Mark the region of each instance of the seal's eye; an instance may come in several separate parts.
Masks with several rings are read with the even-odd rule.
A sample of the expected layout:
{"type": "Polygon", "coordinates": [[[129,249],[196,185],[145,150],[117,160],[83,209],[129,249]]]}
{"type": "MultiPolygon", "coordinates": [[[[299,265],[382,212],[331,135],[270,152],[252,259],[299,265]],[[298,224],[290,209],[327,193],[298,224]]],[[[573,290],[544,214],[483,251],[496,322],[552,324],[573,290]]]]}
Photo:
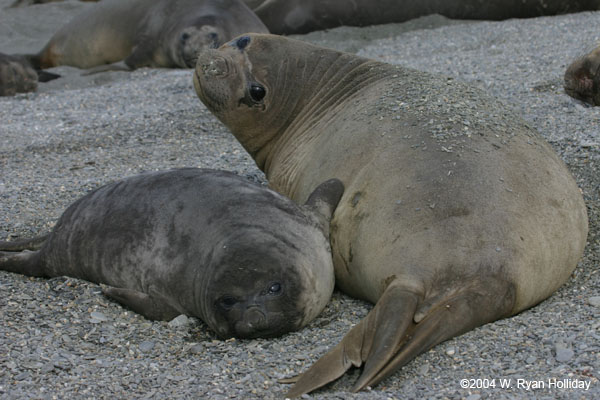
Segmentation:
{"type": "Polygon", "coordinates": [[[273,295],[278,294],[280,293],[282,288],[280,283],[273,283],[270,287],[268,291],[269,294],[273,295]]]}
{"type": "Polygon", "coordinates": [[[265,97],[266,93],[265,88],[260,85],[256,84],[252,84],[250,87],[250,95],[252,99],[256,102],[259,102],[265,97]]]}
{"type": "Polygon", "coordinates": [[[218,300],[218,304],[223,308],[227,310],[231,309],[237,302],[237,301],[234,297],[226,295],[222,297],[218,300]]]}
{"type": "Polygon", "coordinates": [[[190,34],[186,32],[185,32],[181,34],[180,38],[181,42],[185,42],[188,38],[189,40],[190,34]]]}

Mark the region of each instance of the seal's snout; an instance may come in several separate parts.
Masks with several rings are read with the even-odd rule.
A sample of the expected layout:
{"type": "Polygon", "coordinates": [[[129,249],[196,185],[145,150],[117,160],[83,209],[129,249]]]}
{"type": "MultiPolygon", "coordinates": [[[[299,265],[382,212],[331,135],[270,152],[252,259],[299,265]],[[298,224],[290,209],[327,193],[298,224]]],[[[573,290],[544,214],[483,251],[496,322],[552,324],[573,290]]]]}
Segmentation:
{"type": "Polygon", "coordinates": [[[242,319],[235,323],[235,336],[243,338],[261,337],[265,336],[265,332],[268,330],[266,316],[262,309],[259,306],[253,305],[247,308],[243,314],[242,319]]]}
{"type": "MultiPolygon", "coordinates": [[[[226,76],[229,72],[229,67],[227,62],[224,58],[219,56],[215,57],[204,57],[200,56],[202,57],[198,60],[198,65],[204,75],[208,77],[219,77],[226,76]]],[[[204,52],[202,55],[206,55],[204,52]]]]}
{"type": "Polygon", "coordinates": [[[249,307],[245,314],[245,318],[247,325],[251,328],[259,328],[264,326],[266,319],[265,315],[258,307],[254,306],[255,307],[249,307]]]}

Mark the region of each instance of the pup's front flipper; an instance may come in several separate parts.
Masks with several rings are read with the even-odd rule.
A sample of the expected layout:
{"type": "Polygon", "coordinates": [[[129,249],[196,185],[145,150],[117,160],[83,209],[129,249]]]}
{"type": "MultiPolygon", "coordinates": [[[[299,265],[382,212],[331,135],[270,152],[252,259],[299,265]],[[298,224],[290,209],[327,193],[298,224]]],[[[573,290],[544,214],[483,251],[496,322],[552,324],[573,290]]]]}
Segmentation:
{"type": "Polygon", "coordinates": [[[181,314],[181,313],[158,299],[151,296],[145,293],[131,289],[111,287],[111,286],[102,285],[102,290],[105,295],[111,298],[135,312],[142,315],[146,318],[152,320],[170,320],[181,314]]]}

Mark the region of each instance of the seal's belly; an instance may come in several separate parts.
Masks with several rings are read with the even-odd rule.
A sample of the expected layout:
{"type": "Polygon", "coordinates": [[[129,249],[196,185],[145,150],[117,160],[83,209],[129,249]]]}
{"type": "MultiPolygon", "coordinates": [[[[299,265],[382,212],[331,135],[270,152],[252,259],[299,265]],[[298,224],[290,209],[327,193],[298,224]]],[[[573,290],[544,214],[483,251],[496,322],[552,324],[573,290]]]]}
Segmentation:
{"type": "Polygon", "coordinates": [[[571,194],[574,189],[565,172],[564,179],[555,178],[550,182],[543,177],[553,169],[556,157],[547,152],[546,146],[537,149],[523,143],[526,139],[517,137],[499,150],[493,143],[473,141],[469,150],[459,154],[439,151],[424,136],[419,141],[425,149],[405,145],[402,139],[380,140],[371,146],[357,146],[362,155],[361,166],[357,168],[352,162],[355,158],[329,156],[321,162],[330,170],[315,173],[341,177],[347,188],[332,221],[332,245],[337,285],[348,294],[375,302],[393,278],[399,279],[407,287],[425,294],[435,282],[450,277],[457,282],[497,273],[516,283],[518,308],[532,305],[548,295],[567,279],[570,272],[566,259],[579,250],[580,242],[561,234],[558,226],[580,225],[586,216],[567,217],[578,209],[571,194]]]}

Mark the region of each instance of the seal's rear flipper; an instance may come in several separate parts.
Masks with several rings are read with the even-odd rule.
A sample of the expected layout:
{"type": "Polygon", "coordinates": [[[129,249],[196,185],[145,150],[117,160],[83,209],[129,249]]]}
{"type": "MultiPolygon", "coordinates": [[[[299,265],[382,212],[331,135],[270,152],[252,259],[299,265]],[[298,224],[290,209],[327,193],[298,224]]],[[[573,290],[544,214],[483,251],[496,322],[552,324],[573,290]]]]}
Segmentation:
{"type": "MultiPolygon", "coordinates": [[[[43,265],[40,261],[40,256],[38,251],[33,251],[25,250],[21,252],[0,251],[0,270],[36,277],[45,277],[47,276],[44,271],[43,265]]],[[[11,243],[9,242],[1,242],[4,243],[11,243]]]]}
{"type": "Polygon", "coordinates": [[[111,286],[102,285],[102,290],[105,295],[111,298],[135,312],[142,315],[146,318],[152,320],[163,320],[168,321],[180,315],[181,313],[155,298],[145,293],[131,289],[111,287],[111,286]]]}
{"type": "Polygon", "coordinates": [[[8,251],[17,252],[25,250],[39,250],[45,242],[49,235],[48,234],[30,239],[23,239],[12,241],[0,241],[0,251],[8,251]]]}
{"type": "Polygon", "coordinates": [[[394,351],[402,345],[405,337],[404,333],[411,324],[416,309],[419,296],[416,294],[398,286],[391,284],[368,315],[347,334],[340,343],[322,357],[303,374],[290,380],[281,380],[280,383],[287,383],[296,382],[285,397],[293,398],[312,391],[340,377],[352,366],[359,367],[366,361],[365,372],[375,369],[381,364],[385,365],[389,359],[393,357],[394,351]]]}
{"type": "Polygon", "coordinates": [[[390,284],[371,312],[343,338],[339,344],[321,358],[303,374],[296,378],[280,381],[284,383],[296,382],[286,397],[296,397],[314,390],[340,377],[353,365],[358,368],[364,363],[364,369],[352,391],[358,391],[366,387],[375,385],[420,354],[426,351],[435,345],[490,321],[509,315],[514,301],[514,292],[509,288],[510,293],[501,293],[493,289],[506,288],[505,282],[495,285],[492,278],[485,284],[481,282],[471,285],[467,285],[456,291],[450,291],[431,302],[424,302],[419,306],[420,296],[399,286],[394,283],[390,284]]]}
{"type": "Polygon", "coordinates": [[[39,82],[43,82],[43,83],[51,81],[57,79],[61,77],[61,75],[52,73],[42,70],[37,70],[38,80],[39,82]]]}

